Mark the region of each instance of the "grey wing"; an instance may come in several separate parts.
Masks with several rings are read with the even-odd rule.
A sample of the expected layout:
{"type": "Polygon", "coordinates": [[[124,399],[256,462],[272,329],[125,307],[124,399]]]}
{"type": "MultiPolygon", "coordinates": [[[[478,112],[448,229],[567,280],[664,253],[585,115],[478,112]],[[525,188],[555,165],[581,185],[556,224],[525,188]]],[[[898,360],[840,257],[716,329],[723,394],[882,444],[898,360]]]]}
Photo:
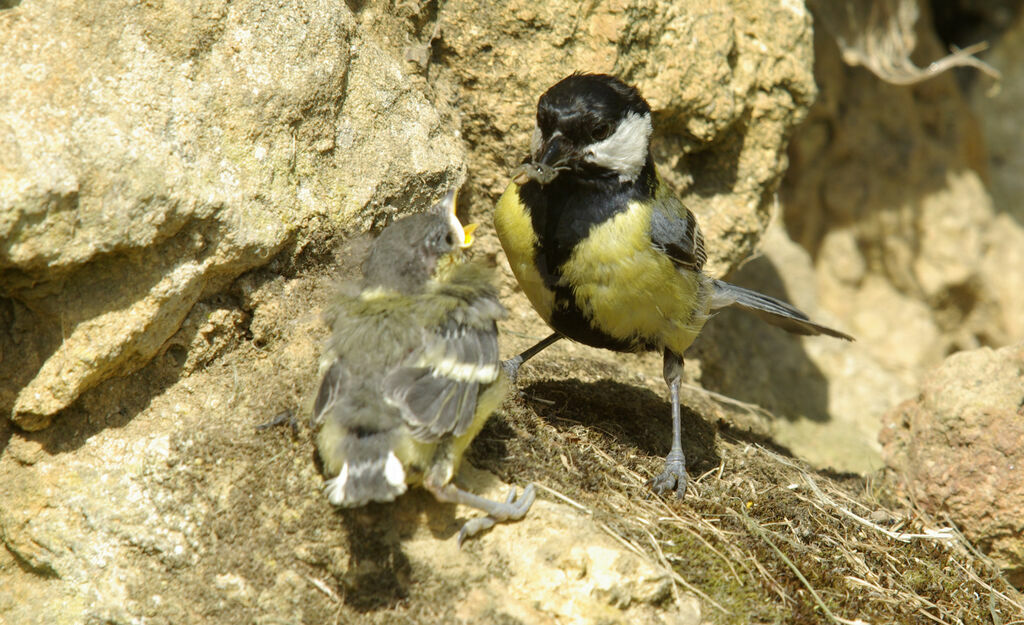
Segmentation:
{"type": "Polygon", "coordinates": [[[650,232],[650,237],[654,247],[669,256],[677,267],[694,271],[701,271],[707,259],[704,244],[704,239],[694,214],[676,198],[670,196],[656,199],[652,201],[650,232]]]}
{"type": "Polygon", "coordinates": [[[385,400],[399,409],[414,438],[431,443],[448,434],[457,436],[463,434],[474,421],[479,390],[497,380],[500,372],[496,319],[505,311],[496,301],[487,297],[459,310],[442,326],[427,330],[423,348],[414,353],[405,364],[393,370],[385,377],[383,385],[385,400]]]}

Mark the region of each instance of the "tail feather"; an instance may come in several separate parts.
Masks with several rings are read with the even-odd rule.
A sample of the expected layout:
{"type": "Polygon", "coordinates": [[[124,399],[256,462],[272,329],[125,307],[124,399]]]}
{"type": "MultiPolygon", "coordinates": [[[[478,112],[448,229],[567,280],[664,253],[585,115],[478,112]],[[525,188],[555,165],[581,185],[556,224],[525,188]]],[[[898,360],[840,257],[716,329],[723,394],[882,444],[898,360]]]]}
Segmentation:
{"type": "Polygon", "coordinates": [[[401,462],[390,448],[381,444],[385,441],[373,441],[377,436],[361,437],[348,435],[339,445],[345,447],[344,460],[337,475],[325,482],[324,489],[329,500],[332,504],[344,507],[357,507],[372,501],[382,502],[393,500],[406,491],[406,473],[401,462]]]}
{"type": "Polygon", "coordinates": [[[851,336],[837,330],[813,322],[800,310],[778,299],[719,280],[712,280],[713,290],[711,308],[719,308],[734,305],[758,315],[762,320],[792,333],[803,335],[825,335],[850,341],[855,340],[851,336]]]}

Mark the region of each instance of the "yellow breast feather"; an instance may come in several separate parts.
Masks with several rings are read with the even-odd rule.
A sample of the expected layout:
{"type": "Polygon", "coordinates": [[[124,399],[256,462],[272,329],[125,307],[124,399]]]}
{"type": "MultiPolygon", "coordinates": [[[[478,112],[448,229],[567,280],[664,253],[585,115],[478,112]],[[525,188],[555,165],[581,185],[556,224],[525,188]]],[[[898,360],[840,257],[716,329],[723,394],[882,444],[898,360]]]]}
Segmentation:
{"type": "Polygon", "coordinates": [[[514,275],[533,306],[545,321],[550,324],[552,311],[554,306],[554,294],[546,287],[542,278],[536,268],[534,256],[537,238],[533,230],[530,214],[520,199],[518,192],[519,185],[513,182],[509,184],[496,207],[494,215],[494,222],[496,230],[514,275]]]}
{"type": "Polygon", "coordinates": [[[709,305],[707,279],[699,273],[678,269],[669,257],[650,243],[650,208],[632,201],[627,210],[592,229],[588,237],[576,246],[569,261],[562,268],[563,280],[573,287],[578,306],[596,327],[615,338],[627,341],[635,337],[654,338],[660,345],[681,353],[692,343],[706,320],[709,305]]]}

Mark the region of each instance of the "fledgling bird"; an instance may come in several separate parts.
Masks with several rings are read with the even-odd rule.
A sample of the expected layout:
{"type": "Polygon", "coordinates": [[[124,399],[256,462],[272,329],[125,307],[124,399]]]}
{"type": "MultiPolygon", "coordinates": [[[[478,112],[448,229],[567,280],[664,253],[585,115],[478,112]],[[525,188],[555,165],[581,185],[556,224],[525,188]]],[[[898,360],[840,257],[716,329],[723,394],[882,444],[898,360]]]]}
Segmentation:
{"type": "Polygon", "coordinates": [[[496,321],[507,316],[491,280],[490,269],[462,259],[462,251],[471,245],[474,225],[463,227],[455,215],[455,190],[426,212],[406,217],[388,226],[374,242],[363,268],[363,278],[357,292],[340,293],[327,314],[332,331],[321,360],[322,379],[312,413],[318,451],[329,477],[324,488],[331,503],[346,507],[393,500],[406,491],[408,485],[421,484],[440,501],[473,506],[488,515],[468,521],[459,534],[459,542],[499,522],[522,519],[536,498],[534,486],[529,484],[517,500],[514,487],[505,502],[494,502],[461,489],[452,482],[467,447],[506,394],[508,384],[499,359],[496,321]]]}
{"type": "Polygon", "coordinates": [[[673,490],[682,498],[688,478],[682,449],[679,393],[684,351],[692,344],[713,309],[734,305],[759,315],[764,320],[799,335],[823,334],[852,341],[851,336],[810,321],[805,314],[780,300],[706,276],[702,270],[706,260],[703,236],[694,216],[658,176],[650,151],[651,109],[638,90],[609,75],[575,73],[563,79],[540,96],[529,158],[513,172],[513,178],[497,205],[494,216],[496,230],[512,269],[527,298],[555,333],[504,364],[513,381],[520,364],[563,337],[594,347],[626,352],[656,350],[664,353],[664,375],[671,397],[673,436],[665,468],[650,484],[658,494],[673,490]]]}

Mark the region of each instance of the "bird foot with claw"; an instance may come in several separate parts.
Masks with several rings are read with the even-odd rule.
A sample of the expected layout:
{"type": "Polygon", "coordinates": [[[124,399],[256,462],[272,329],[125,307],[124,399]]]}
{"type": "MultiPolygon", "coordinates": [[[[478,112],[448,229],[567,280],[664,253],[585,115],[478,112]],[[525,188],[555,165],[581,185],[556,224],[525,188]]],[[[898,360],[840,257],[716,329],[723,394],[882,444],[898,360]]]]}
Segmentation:
{"type": "Polygon", "coordinates": [[[458,544],[460,548],[465,540],[493,527],[497,523],[501,522],[518,521],[524,517],[532,505],[536,497],[536,492],[534,484],[528,484],[519,498],[515,497],[517,493],[515,486],[511,487],[505,502],[501,503],[495,503],[487,516],[474,518],[466,522],[460,530],[458,538],[458,544]]]}
{"type": "Polygon", "coordinates": [[[505,373],[511,385],[515,385],[518,377],[518,371],[524,361],[522,356],[516,356],[501,362],[501,366],[505,373]]]}
{"type": "Polygon", "coordinates": [[[661,473],[648,482],[648,484],[654,492],[660,495],[665,495],[674,490],[679,499],[684,498],[688,480],[688,475],[686,471],[685,464],[682,454],[675,455],[671,452],[666,459],[665,467],[661,473]]]}

